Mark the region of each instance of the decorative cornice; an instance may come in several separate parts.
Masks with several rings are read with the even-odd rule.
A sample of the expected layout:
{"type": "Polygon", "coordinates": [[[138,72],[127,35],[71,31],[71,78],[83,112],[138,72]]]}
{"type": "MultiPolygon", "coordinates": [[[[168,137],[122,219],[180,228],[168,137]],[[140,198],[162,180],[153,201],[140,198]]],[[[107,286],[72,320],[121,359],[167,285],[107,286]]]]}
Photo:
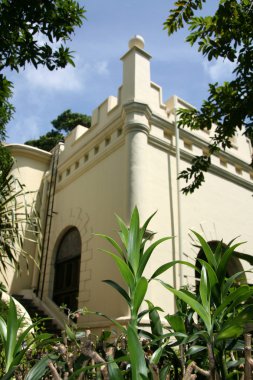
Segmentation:
{"type": "Polygon", "coordinates": [[[148,140],[149,144],[166,152],[168,152],[174,155],[176,151],[174,146],[166,141],[162,140],[159,138],[155,136],[149,135],[149,139],[148,140]]]}
{"type": "MultiPolygon", "coordinates": [[[[253,192],[253,183],[230,172],[225,169],[214,164],[211,164],[208,172],[218,176],[236,184],[244,188],[253,192]]],[[[175,146],[158,138],[154,136],[149,135],[148,143],[164,151],[169,153],[175,157],[175,146]]],[[[185,161],[190,163],[195,156],[192,154],[184,150],[180,149],[180,155],[181,159],[185,161]]],[[[233,158],[235,163],[241,162],[248,168],[246,163],[234,157],[233,158]]],[[[233,156],[227,155],[229,159],[233,156]]]]}
{"type": "Polygon", "coordinates": [[[147,104],[132,100],[123,105],[122,108],[122,119],[124,120],[125,124],[125,133],[133,132],[133,131],[146,133],[148,135],[150,131],[150,125],[149,120],[151,119],[152,113],[151,109],[150,108],[147,104]],[[147,121],[147,123],[146,124],[140,121],[140,115],[145,117],[147,121]],[[133,115],[136,114],[136,118],[134,117],[128,121],[129,120],[126,120],[128,115],[133,115]]]}
{"type": "Polygon", "coordinates": [[[152,111],[148,104],[144,103],[134,100],[130,100],[122,105],[122,112],[126,114],[133,113],[135,112],[139,114],[141,113],[142,114],[149,120],[151,119],[152,115],[152,111]]]}
{"type": "Polygon", "coordinates": [[[45,163],[49,164],[51,160],[52,156],[52,153],[24,144],[9,144],[5,146],[7,147],[6,148],[10,150],[11,154],[15,157],[15,155],[18,155],[36,160],[45,163]]]}
{"type": "MultiPolygon", "coordinates": [[[[202,139],[201,137],[197,136],[186,130],[181,128],[180,127],[179,132],[180,139],[189,141],[190,142],[195,146],[200,148],[200,149],[204,150],[208,148],[209,144],[208,140],[202,139]]],[[[220,150],[218,153],[214,153],[214,156],[219,157],[226,159],[227,162],[242,167],[244,170],[249,171],[249,164],[243,160],[231,154],[227,151],[220,150]]],[[[170,130],[170,132],[174,133],[174,128],[173,124],[171,124],[166,127],[170,130]]]]}
{"type": "MultiPolygon", "coordinates": [[[[208,172],[216,175],[227,180],[236,184],[253,192],[253,183],[245,179],[240,177],[237,175],[230,172],[225,169],[214,164],[211,164],[208,170],[208,172]]],[[[180,156],[186,161],[191,163],[192,160],[195,156],[192,154],[182,150],[180,150],[180,156]]]]}
{"type": "Polygon", "coordinates": [[[142,55],[149,60],[153,57],[150,54],[136,46],[135,46],[133,47],[124,54],[120,59],[122,60],[126,59],[124,58],[129,55],[133,52],[137,52],[141,55],[142,55]]]}
{"type": "Polygon", "coordinates": [[[150,122],[155,125],[155,126],[160,128],[164,130],[169,130],[172,135],[174,132],[174,126],[171,122],[156,114],[152,114],[151,117],[150,122]]]}
{"type": "Polygon", "coordinates": [[[125,131],[126,133],[135,132],[143,132],[147,134],[148,136],[150,129],[151,128],[147,125],[146,124],[133,121],[129,122],[125,125],[125,131]]]}

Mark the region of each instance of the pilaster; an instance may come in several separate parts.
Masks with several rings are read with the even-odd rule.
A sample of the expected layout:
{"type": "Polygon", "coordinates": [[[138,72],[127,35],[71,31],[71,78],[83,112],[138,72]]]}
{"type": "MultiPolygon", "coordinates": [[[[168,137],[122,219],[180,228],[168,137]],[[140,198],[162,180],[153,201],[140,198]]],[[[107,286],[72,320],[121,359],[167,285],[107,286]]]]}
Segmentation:
{"type": "Polygon", "coordinates": [[[127,219],[130,220],[131,213],[135,206],[137,206],[142,220],[145,216],[145,197],[148,178],[147,167],[147,153],[148,135],[150,131],[149,119],[151,115],[149,107],[143,104],[133,103],[126,104],[123,108],[124,126],[126,150],[126,157],[127,169],[126,173],[127,177],[127,202],[126,206],[127,214],[127,219]]]}

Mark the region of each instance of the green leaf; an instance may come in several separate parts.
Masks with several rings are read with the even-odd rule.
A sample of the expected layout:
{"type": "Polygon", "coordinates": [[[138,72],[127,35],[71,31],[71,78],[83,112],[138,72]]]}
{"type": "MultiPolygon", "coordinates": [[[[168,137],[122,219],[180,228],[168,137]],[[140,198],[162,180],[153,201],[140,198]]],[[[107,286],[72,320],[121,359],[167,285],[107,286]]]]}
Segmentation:
{"type": "Polygon", "coordinates": [[[121,231],[120,235],[121,241],[122,239],[123,244],[127,250],[128,242],[129,231],[128,229],[124,222],[120,217],[116,215],[117,220],[121,231]]]}
{"type": "Polygon", "coordinates": [[[147,279],[145,277],[141,277],[138,281],[135,288],[133,298],[133,313],[137,315],[139,308],[141,304],[142,303],[147,291],[148,283],[147,279]]]}
{"type": "Polygon", "coordinates": [[[221,280],[219,281],[221,284],[222,278],[223,280],[226,274],[228,262],[229,260],[236,248],[242,244],[244,243],[238,243],[228,248],[223,254],[219,266],[218,264],[217,273],[217,277],[221,280]]]}
{"type": "Polygon", "coordinates": [[[195,354],[208,349],[207,348],[206,346],[194,345],[193,346],[192,345],[186,353],[187,356],[190,356],[195,355],[195,354]]]}
{"type": "Polygon", "coordinates": [[[240,287],[236,289],[231,293],[227,296],[223,298],[222,304],[217,308],[213,316],[213,320],[216,320],[216,318],[220,317],[220,319],[225,311],[227,315],[231,310],[232,310],[243,302],[250,298],[253,294],[253,289],[247,285],[241,285],[240,287]]]}
{"type": "Polygon", "coordinates": [[[5,343],[7,339],[7,327],[6,323],[2,317],[0,315],[0,333],[3,344],[5,344],[5,343]]]}
{"type": "Polygon", "coordinates": [[[162,238],[155,242],[151,245],[148,248],[144,253],[140,259],[139,267],[138,269],[137,276],[141,276],[146,266],[146,265],[150,258],[155,248],[164,241],[171,239],[173,237],[164,237],[166,238],[162,238]]]}
{"type": "Polygon", "coordinates": [[[129,324],[127,329],[128,347],[129,355],[130,359],[131,367],[132,380],[148,379],[148,372],[145,360],[145,357],[139,338],[135,329],[131,324],[129,324]]]}
{"type": "Polygon", "coordinates": [[[150,301],[146,300],[149,310],[150,326],[152,334],[153,334],[158,337],[162,337],[163,333],[163,326],[161,322],[160,316],[157,310],[154,306],[150,301]]]}
{"type": "Polygon", "coordinates": [[[186,265],[190,267],[199,272],[201,271],[197,268],[197,267],[190,263],[186,261],[176,260],[169,263],[167,263],[161,266],[154,272],[149,281],[155,278],[166,271],[172,267],[177,264],[181,264],[186,265]]]}
{"type": "Polygon", "coordinates": [[[17,335],[18,329],[18,325],[17,312],[15,304],[11,296],[10,298],[9,307],[7,319],[7,332],[6,349],[6,353],[5,351],[6,359],[5,357],[6,363],[6,373],[10,368],[11,364],[14,358],[13,355],[15,350],[17,335]]]}
{"type": "Polygon", "coordinates": [[[218,279],[216,274],[214,270],[210,265],[209,263],[204,260],[200,259],[197,260],[201,263],[202,267],[203,265],[206,269],[208,274],[208,278],[210,283],[210,287],[213,288],[217,283],[218,285],[218,279]]]}
{"type": "Polygon", "coordinates": [[[145,222],[143,226],[140,230],[140,240],[141,242],[143,238],[149,223],[156,213],[155,211],[145,222]]]}
{"type": "Polygon", "coordinates": [[[13,356],[15,356],[22,348],[22,343],[29,337],[29,333],[39,322],[35,324],[32,324],[25,329],[19,336],[16,342],[15,347],[13,352],[13,356]]]}
{"type": "Polygon", "coordinates": [[[124,333],[126,333],[126,328],[116,320],[112,318],[111,318],[104,314],[100,312],[95,312],[94,314],[98,315],[96,316],[101,316],[105,318],[114,324],[118,329],[124,333]]]}
{"type": "Polygon", "coordinates": [[[198,331],[190,335],[187,335],[186,339],[184,339],[183,343],[186,344],[193,342],[196,340],[199,340],[200,338],[206,340],[204,341],[208,341],[208,335],[206,330],[201,330],[199,331],[198,331]]]}
{"type": "Polygon", "coordinates": [[[222,330],[234,325],[244,327],[249,323],[252,323],[253,317],[253,305],[247,305],[249,306],[244,306],[244,307],[240,313],[234,317],[228,319],[222,327],[222,330]]]}
{"type": "Polygon", "coordinates": [[[156,365],[158,364],[161,357],[163,353],[164,349],[164,345],[163,345],[159,347],[158,348],[158,349],[154,351],[150,359],[150,364],[156,365]]]}
{"type": "Polygon", "coordinates": [[[215,257],[212,250],[209,245],[201,235],[196,232],[192,230],[191,230],[194,235],[196,236],[199,241],[207,259],[210,266],[212,266],[215,271],[217,268],[217,264],[215,258],[215,257]]]}
{"type": "Polygon", "coordinates": [[[13,374],[15,370],[15,367],[11,367],[13,368],[9,368],[11,369],[6,373],[5,374],[2,378],[1,376],[1,380],[6,380],[13,379],[13,374]]]}
{"type": "Polygon", "coordinates": [[[123,258],[124,256],[124,255],[121,248],[116,241],[109,236],[102,234],[95,234],[95,235],[103,238],[109,242],[117,251],[123,258]]]}
{"type": "Polygon", "coordinates": [[[184,321],[184,318],[182,316],[175,314],[173,315],[168,315],[167,314],[166,319],[175,332],[187,333],[186,332],[184,321]]]}
{"type": "Polygon", "coordinates": [[[67,336],[68,337],[70,341],[75,342],[76,340],[76,336],[75,334],[70,327],[66,324],[65,325],[65,329],[67,336]]]}
{"type": "Polygon", "coordinates": [[[139,232],[140,232],[139,220],[139,216],[138,209],[135,207],[132,214],[130,224],[128,239],[127,254],[129,263],[130,263],[134,273],[136,274],[138,269],[140,257],[140,246],[141,244],[139,232]]]}
{"type": "Polygon", "coordinates": [[[222,258],[223,252],[223,242],[221,241],[219,241],[215,249],[214,253],[216,260],[218,266],[219,266],[221,258],[222,258]]]}
{"type": "Polygon", "coordinates": [[[160,280],[158,280],[163,286],[174,294],[179,298],[185,302],[190,306],[191,306],[194,311],[198,314],[203,321],[209,334],[211,333],[212,328],[211,317],[210,315],[202,305],[196,300],[194,296],[191,296],[188,291],[188,294],[180,290],[178,290],[174,288],[160,280]]]}
{"type": "Polygon", "coordinates": [[[239,325],[235,325],[233,324],[223,329],[218,333],[216,337],[216,341],[233,338],[236,338],[243,334],[244,330],[244,328],[243,327],[239,325]]]}
{"type": "Polygon", "coordinates": [[[167,376],[170,370],[171,366],[170,364],[166,366],[161,369],[160,368],[159,375],[159,380],[167,380],[168,378],[167,376]]]}
{"type": "Polygon", "coordinates": [[[131,300],[127,292],[119,285],[115,282],[111,280],[104,280],[102,281],[111,286],[119,292],[127,302],[130,307],[131,305],[131,300]]]}
{"type": "Polygon", "coordinates": [[[215,272],[208,262],[204,260],[200,259],[197,260],[201,263],[202,267],[205,267],[208,275],[208,278],[210,286],[210,297],[214,297],[213,298],[216,303],[220,303],[221,295],[221,293],[219,287],[217,286],[218,284],[218,280],[217,276],[215,272]]]}
{"type": "Polygon", "coordinates": [[[243,274],[247,272],[248,271],[242,271],[237,273],[236,273],[228,278],[227,278],[225,283],[223,285],[223,293],[226,294],[227,294],[227,293],[233,284],[235,284],[235,281],[238,277],[240,280],[240,278],[243,274]]]}
{"type": "Polygon", "coordinates": [[[111,336],[112,335],[112,331],[107,330],[103,330],[99,338],[99,342],[107,341],[111,336]]]}
{"type": "Polygon", "coordinates": [[[118,366],[114,361],[109,361],[107,365],[108,365],[108,369],[109,375],[110,380],[123,380],[123,377],[121,371],[118,366]]]}
{"type": "Polygon", "coordinates": [[[129,268],[129,267],[122,258],[111,252],[104,250],[100,250],[108,254],[112,257],[116,264],[120,272],[122,277],[125,281],[129,288],[132,290],[134,286],[135,282],[135,280],[133,274],[129,268]]]}
{"type": "Polygon", "coordinates": [[[28,373],[25,378],[25,380],[40,380],[48,371],[49,370],[48,365],[49,361],[51,361],[51,359],[47,356],[45,356],[36,363],[28,373]]]}

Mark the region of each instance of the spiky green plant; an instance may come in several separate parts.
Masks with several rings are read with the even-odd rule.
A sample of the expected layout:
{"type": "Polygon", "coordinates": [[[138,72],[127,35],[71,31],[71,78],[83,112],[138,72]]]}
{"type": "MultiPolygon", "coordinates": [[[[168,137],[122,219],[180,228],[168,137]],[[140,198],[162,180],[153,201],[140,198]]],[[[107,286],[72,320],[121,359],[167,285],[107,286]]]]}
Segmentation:
{"type": "Polygon", "coordinates": [[[229,371],[230,362],[228,358],[229,353],[239,347],[238,342],[243,333],[252,328],[253,318],[253,304],[252,300],[253,292],[253,287],[247,284],[238,285],[235,280],[242,276],[243,272],[239,272],[229,277],[227,274],[227,269],[228,263],[232,255],[236,255],[235,250],[241,243],[233,244],[233,240],[224,251],[221,241],[213,251],[210,246],[201,235],[193,231],[205,255],[205,259],[198,259],[201,264],[201,273],[199,286],[197,293],[188,289],[176,289],[160,280],[161,284],[190,308],[183,313],[181,312],[173,316],[168,316],[168,320],[174,330],[184,332],[188,336],[179,342],[186,344],[190,342],[188,355],[192,356],[204,350],[206,353],[207,361],[209,365],[209,377],[213,380],[233,378],[235,374],[234,369],[242,363],[234,361],[232,371],[229,371]],[[198,319],[197,323],[194,323],[193,316],[193,312],[197,313],[198,319]],[[188,323],[188,328],[185,327],[186,318],[189,318],[188,323]],[[196,328],[189,329],[189,323],[196,328]]]}
{"type": "MultiPolygon", "coordinates": [[[[112,252],[107,250],[101,250],[112,257],[120,273],[125,284],[125,289],[114,281],[110,279],[103,281],[111,286],[124,298],[128,305],[130,310],[130,320],[127,328],[125,332],[127,336],[129,357],[131,365],[132,380],[147,379],[153,365],[157,365],[157,363],[165,351],[169,349],[166,339],[162,342],[161,346],[155,345],[153,354],[149,361],[149,366],[147,365],[144,350],[140,341],[139,330],[140,328],[139,323],[144,316],[148,314],[153,325],[152,329],[153,337],[158,338],[155,334],[158,332],[158,326],[161,326],[161,321],[156,309],[150,302],[148,308],[140,313],[140,307],[145,298],[147,291],[149,282],[170,268],[177,263],[183,263],[195,268],[193,265],[183,261],[177,261],[165,264],[156,269],[152,276],[148,279],[144,276],[144,272],[152,254],[157,246],[172,237],[165,237],[158,240],[151,244],[146,248],[146,244],[150,237],[146,232],[149,224],[155,213],[150,216],[144,223],[141,228],[140,223],[139,210],[135,207],[132,213],[129,226],[126,225],[121,218],[117,216],[118,224],[120,228],[119,235],[122,244],[119,244],[109,236],[100,234],[100,236],[107,240],[112,246],[116,252],[112,252]]],[[[123,333],[125,329],[115,321],[119,328],[123,329],[123,333]]],[[[166,370],[162,376],[166,376],[166,370]]],[[[160,340],[164,339],[160,336],[160,340]]]]}
{"type": "Polygon", "coordinates": [[[4,173],[0,172],[1,181],[0,182],[0,272],[4,278],[7,270],[10,265],[19,270],[19,259],[21,255],[24,259],[28,268],[28,260],[34,258],[24,248],[26,242],[31,241],[37,244],[38,249],[40,246],[40,223],[37,211],[36,213],[34,202],[31,199],[31,193],[26,190],[25,186],[21,184],[19,180],[10,173],[11,167],[11,163],[8,169],[4,173]]]}
{"type": "MultiPolygon", "coordinates": [[[[0,337],[3,353],[3,357],[5,364],[5,371],[1,379],[6,380],[11,379],[16,368],[21,362],[24,356],[31,346],[38,346],[38,344],[48,344],[50,341],[51,335],[47,333],[43,333],[33,336],[30,331],[42,321],[38,321],[23,329],[21,329],[24,320],[24,316],[18,316],[16,306],[11,296],[7,315],[5,320],[1,315],[0,318],[0,337]]],[[[46,369],[45,363],[46,359],[45,359],[33,369],[33,380],[41,378],[35,375],[36,371],[40,372],[42,368],[46,369]]]]}

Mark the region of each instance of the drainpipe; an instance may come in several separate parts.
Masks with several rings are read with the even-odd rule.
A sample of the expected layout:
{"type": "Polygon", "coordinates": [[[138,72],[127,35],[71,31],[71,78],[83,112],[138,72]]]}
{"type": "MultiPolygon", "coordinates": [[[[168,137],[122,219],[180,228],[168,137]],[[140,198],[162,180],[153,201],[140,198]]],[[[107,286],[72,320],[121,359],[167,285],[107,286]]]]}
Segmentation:
{"type": "MultiPolygon", "coordinates": [[[[180,142],[179,137],[178,118],[177,114],[178,104],[177,98],[178,97],[174,96],[174,110],[173,108],[174,114],[175,135],[176,155],[176,164],[177,186],[177,200],[178,222],[178,252],[179,260],[182,260],[182,223],[181,202],[181,191],[180,180],[178,179],[180,172],[180,149],[179,144],[180,142]]],[[[180,289],[183,285],[183,267],[180,263],[179,281],[180,289]]]]}

